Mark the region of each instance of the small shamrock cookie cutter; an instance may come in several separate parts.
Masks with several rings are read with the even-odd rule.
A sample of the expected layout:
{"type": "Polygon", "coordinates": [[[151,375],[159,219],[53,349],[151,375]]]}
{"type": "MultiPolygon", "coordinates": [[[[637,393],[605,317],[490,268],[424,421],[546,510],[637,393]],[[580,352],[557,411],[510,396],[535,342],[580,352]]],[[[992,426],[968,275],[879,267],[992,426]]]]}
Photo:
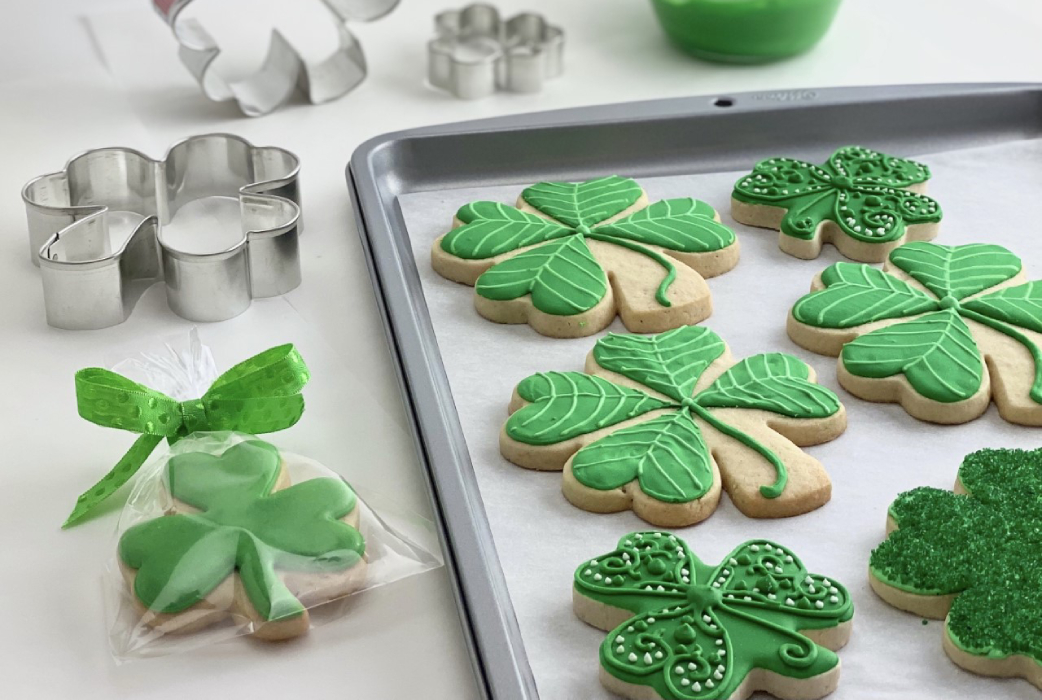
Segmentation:
{"type": "Polygon", "coordinates": [[[342,97],[360,84],[367,75],[366,61],[359,41],[347,28],[346,23],[353,21],[368,22],[392,12],[400,0],[320,0],[332,15],[337,30],[338,46],[332,55],[315,64],[308,63],[277,29],[273,30],[268,51],[261,68],[249,77],[235,82],[228,81],[211,67],[221,52],[212,36],[193,18],[182,16],[182,12],[194,0],[152,0],[154,9],[170,27],[180,46],[179,54],[182,62],[198,83],[208,99],[218,102],[234,100],[246,116],[260,116],[275,110],[300,91],[311,104],[318,104],[342,97]]]}
{"type": "Polygon", "coordinates": [[[809,573],[792,551],[766,539],[744,542],[716,567],[701,562],[683,540],[667,532],[633,532],[620,540],[616,549],[581,564],[574,574],[573,609],[581,620],[608,633],[600,647],[600,681],[609,691],[638,700],[655,697],[665,700],[727,700],[746,697],[759,689],[783,697],[820,698],[837,689],[841,665],[835,652],[847,643],[852,627],[854,608],[847,590],[835,580],[809,573]]]}
{"type": "Polygon", "coordinates": [[[498,90],[526,93],[541,91],[544,81],[563,75],[564,32],[558,27],[549,24],[543,15],[530,12],[520,13],[502,22],[498,9],[491,5],[476,2],[459,10],[444,11],[435,16],[436,38],[428,42],[428,80],[434,87],[447,91],[461,99],[474,99],[492,95],[498,90]]]}
{"type": "Polygon", "coordinates": [[[273,641],[299,636],[309,630],[308,608],[349,594],[363,585],[366,571],[365,543],[358,529],[359,513],[355,493],[340,479],[321,477],[291,484],[283,458],[273,445],[254,439],[233,445],[217,456],[204,451],[184,451],[172,456],[165,467],[163,485],[172,504],[166,515],[134,525],[119,537],[118,562],[146,625],[170,634],[199,630],[230,616],[249,623],[252,636],[273,641]]]}
{"type": "Polygon", "coordinates": [[[445,278],[475,287],[475,307],[482,316],[499,323],[527,323],[544,335],[565,338],[592,335],[610,324],[617,314],[630,331],[657,332],[700,322],[712,313],[711,295],[704,279],[732,270],[739,260],[739,245],[734,233],[720,222],[718,213],[707,203],[689,198],[668,199],[650,203],[642,188],[632,179],[610,176],[577,183],[541,182],[523,190],[515,207],[485,200],[465,205],[455,214],[452,230],[436,240],[432,249],[432,267],[445,278]]]}
{"type": "Polygon", "coordinates": [[[993,399],[1004,420],[1025,425],[1042,425],[1042,282],[1026,282],[1021,260],[1006,248],[992,244],[949,246],[916,241],[892,250],[882,271],[865,264],[835,263],[815,278],[811,293],[798,300],[789,314],[787,329],[791,339],[811,351],[837,357],[838,382],[852,394],[871,401],[898,402],[909,414],[926,421],[949,424],[968,422],[983,414],[993,399]]]}
{"type": "Polygon", "coordinates": [[[221,321],[237,316],[250,306],[252,299],[277,296],[295,289],[301,282],[298,243],[300,229],[299,160],[293,153],[277,147],[258,147],[233,134],[209,134],[190,137],[173,145],[160,161],[129,148],[94,148],[70,159],[63,170],[36,178],[25,185],[21,193],[27,212],[30,252],[34,263],[41,268],[47,322],[53,327],[77,330],[106,328],[126,321],[140,295],[153,281],[164,279],[170,309],[186,319],[203,322],[221,321]],[[163,240],[163,226],[188,202],[211,196],[237,197],[240,205],[242,228],[240,241],[218,252],[202,254],[183,250],[163,240]],[[132,231],[122,242],[113,241],[109,230],[115,222],[132,231]]]}
{"type": "Polygon", "coordinates": [[[1022,677],[1042,690],[1042,627],[1038,593],[1042,584],[1042,558],[1039,553],[1039,525],[1042,515],[1038,494],[1042,492],[1042,450],[986,449],[968,455],[960,466],[954,492],[923,487],[900,494],[890,507],[887,518],[887,539],[872,552],[870,562],[870,587],[888,604],[927,619],[944,619],[943,648],[954,663],[971,672],[987,676],[1022,677]]]}
{"type": "Polygon", "coordinates": [[[563,470],[563,495],[577,507],[601,514],[631,509],[647,522],[666,527],[683,527],[704,520],[715,510],[723,487],[741,512],[754,517],[786,517],[814,510],[830,500],[831,481],[821,464],[797,447],[830,441],[846,428],[846,412],[833,392],[814,383],[812,369],[795,357],[779,353],[760,354],[735,362],[723,341],[708,328],[688,326],[652,336],[610,334],[598,342],[587,359],[585,372],[547,372],[530,376],[518,384],[509,407],[511,414],[500,435],[500,453],[516,465],[537,470],[563,470]]]}
{"type": "Polygon", "coordinates": [[[732,194],[732,217],[740,223],[779,230],[779,244],[782,251],[799,258],[810,259],[817,258],[824,243],[832,243],[845,257],[862,262],[883,262],[891,250],[907,241],[930,240],[936,236],[942,213],[937,202],[923,194],[931,172],[926,165],[856,146],[837,149],[822,166],[787,158],[770,158],[757,164],[752,173],[737,181],[732,194]]]}

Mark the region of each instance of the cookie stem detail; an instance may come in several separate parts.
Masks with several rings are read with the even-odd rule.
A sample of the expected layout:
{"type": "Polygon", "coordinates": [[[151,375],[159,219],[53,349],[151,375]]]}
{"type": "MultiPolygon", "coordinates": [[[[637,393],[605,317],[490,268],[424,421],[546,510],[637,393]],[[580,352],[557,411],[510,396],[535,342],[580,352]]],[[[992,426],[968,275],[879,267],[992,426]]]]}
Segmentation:
{"type": "Polygon", "coordinates": [[[964,306],[959,310],[963,316],[989,327],[1015,340],[1024,346],[1030,354],[1033,360],[1035,368],[1035,379],[1028,395],[1037,403],[1042,403],[1042,353],[1036,345],[1023,334],[1011,326],[969,309],[964,306]]]}
{"type": "Polygon", "coordinates": [[[765,485],[760,487],[760,493],[766,498],[771,499],[778,498],[784,491],[787,481],[787,468],[775,453],[746,433],[716,418],[711,412],[696,403],[692,402],[684,406],[685,410],[689,410],[720,432],[740,442],[761,455],[775,468],[777,475],[775,482],[769,486],[765,485]]]}
{"type": "Polygon", "coordinates": [[[677,275],[675,266],[664,256],[644,246],[616,237],[591,231],[585,235],[592,239],[624,247],[647,256],[661,265],[667,272],[666,276],[660,284],[656,292],[656,299],[664,308],[672,305],[666,294],[677,275]]]}

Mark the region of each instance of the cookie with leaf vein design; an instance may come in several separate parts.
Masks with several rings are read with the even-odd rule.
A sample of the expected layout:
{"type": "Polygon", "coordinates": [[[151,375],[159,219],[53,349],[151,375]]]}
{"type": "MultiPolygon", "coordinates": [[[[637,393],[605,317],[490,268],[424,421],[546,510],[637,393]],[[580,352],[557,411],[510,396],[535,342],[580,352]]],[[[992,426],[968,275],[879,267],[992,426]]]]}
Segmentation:
{"type": "Polygon", "coordinates": [[[906,242],[931,240],[936,236],[942,213],[937,202],[924,194],[931,173],[927,165],[857,146],[837,149],[822,166],[788,158],[771,158],[758,163],[752,173],[737,181],[732,194],[732,217],[740,223],[779,230],[779,244],[782,251],[802,259],[818,258],[824,243],[832,243],[848,259],[865,262],[883,262],[894,248],[906,242]]]}
{"type": "Polygon", "coordinates": [[[841,663],[834,652],[846,644],[851,632],[854,610],[848,591],[835,580],[809,572],[791,550],[767,540],[751,540],[739,546],[716,567],[701,561],[681,539],[666,532],[633,532],[621,539],[616,549],[581,564],[574,574],[573,609],[581,620],[608,633],[600,647],[600,680],[607,689],[634,700],[742,700],[760,689],[780,698],[818,699],[837,689],[841,663]]]}
{"type": "Polygon", "coordinates": [[[707,203],[689,198],[668,199],[650,203],[641,186],[629,178],[610,176],[578,183],[541,182],[523,190],[515,207],[485,200],[465,205],[455,214],[452,231],[434,241],[431,266],[445,278],[475,287],[474,304],[481,316],[500,323],[526,323],[543,335],[562,338],[587,336],[604,329],[618,314],[629,331],[657,332],[700,322],[712,313],[711,295],[704,279],[727,272],[738,263],[739,247],[734,233],[720,222],[719,214],[707,203]]]}
{"type": "Polygon", "coordinates": [[[846,412],[833,392],[814,383],[813,370],[795,357],[780,353],[760,354],[735,362],[721,337],[705,327],[687,326],[656,335],[610,334],[598,341],[587,359],[585,372],[552,371],[531,375],[516,386],[509,408],[511,414],[500,434],[500,452],[512,463],[531,469],[563,471],[563,493],[570,502],[585,510],[606,514],[630,509],[655,526],[680,527],[697,523],[713,513],[724,489],[741,512],[752,517],[785,517],[804,513],[824,505],[831,496],[831,481],[821,464],[799,447],[834,440],[846,427],[846,412]]]}
{"type": "Polygon", "coordinates": [[[871,401],[900,403],[911,415],[930,422],[955,424],[977,419],[993,400],[1004,420],[1025,425],[1042,426],[1042,282],[1026,281],[1022,261],[1008,249],[994,244],[942,245],[916,241],[893,250],[882,270],[867,265],[839,262],[827,268],[812,282],[812,292],[795,303],[788,318],[787,332],[796,343],[814,352],[840,356],[837,364],[839,384],[855,395],[871,401]]]}

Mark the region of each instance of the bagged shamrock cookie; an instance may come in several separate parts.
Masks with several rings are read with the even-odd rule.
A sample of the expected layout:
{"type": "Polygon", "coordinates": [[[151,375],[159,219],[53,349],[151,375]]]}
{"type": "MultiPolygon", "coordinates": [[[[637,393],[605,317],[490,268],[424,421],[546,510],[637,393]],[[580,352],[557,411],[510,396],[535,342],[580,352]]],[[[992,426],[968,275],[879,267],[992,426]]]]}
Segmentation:
{"type": "Polygon", "coordinates": [[[92,368],[76,373],[77,396],[81,415],[98,424],[142,433],[129,450],[97,484],[80,496],[65,528],[85,519],[122,484],[134,478],[133,487],[122,512],[106,575],[112,653],[118,660],[171,653],[246,634],[262,640],[285,640],[305,634],[313,625],[342,615],[346,610],[336,600],[440,566],[430,522],[384,498],[367,504],[343,476],[357,467],[346,457],[334,469],[256,435],[290,428],[300,420],[305,407],[301,390],[311,374],[293,345],[278,346],[255,355],[218,376],[213,357],[194,332],[185,344],[181,338],[148,349],[107,369],[92,368]]]}
{"type": "Polygon", "coordinates": [[[379,518],[342,477],[317,461],[286,451],[254,436],[231,432],[193,433],[144,468],[123,512],[107,579],[117,615],[109,635],[118,658],[161,654],[245,634],[264,640],[285,640],[305,634],[314,623],[341,616],[343,609],[328,604],[358,592],[426,571],[440,564],[434,554],[391,527],[397,508],[385,505],[379,518]]]}

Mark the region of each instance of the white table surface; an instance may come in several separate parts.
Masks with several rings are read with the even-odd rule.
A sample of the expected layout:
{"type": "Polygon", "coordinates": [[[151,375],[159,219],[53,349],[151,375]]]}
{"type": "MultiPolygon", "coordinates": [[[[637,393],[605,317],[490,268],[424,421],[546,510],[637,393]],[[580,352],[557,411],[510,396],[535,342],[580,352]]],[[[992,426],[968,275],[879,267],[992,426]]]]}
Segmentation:
{"type": "MultiPolygon", "coordinates": [[[[795,60],[766,67],[718,67],[689,60],[667,46],[643,0],[503,0],[504,10],[542,9],[568,30],[567,75],[536,96],[501,95],[479,102],[457,101],[423,86],[425,44],[433,12],[453,5],[427,0],[405,0],[392,15],[372,25],[356,26],[370,62],[370,77],[360,89],[338,102],[319,107],[293,106],[261,119],[244,119],[231,108],[208,104],[177,60],[175,42],[144,0],[35,0],[5,3],[0,29],[0,140],[5,152],[0,178],[0,365],[4,368],[0,420],[0,448],[8,458],[0,498],[0,604],[5,606],[0,644],[0,686],[10,698],[240,698],[294,696],[313,698],[472,698],[476,693],[444,569],[363,595],[348,618],[318,629],[297,644],[267,646],[239,640],[190,654],[115,666],[108,651],[99,574],[111,553],[115,511],[63,533],[58,528],[76,495],[109,467],[133,437],[94,426],[76,416],[72,377],[79,367],[103,364],[125,345],[192,327],[167,309],[160,288],[151,289],[125,325],[99,332],[65,332],[45,325],[38,272],[29,264],[20,187],[31,177],[57,169],[76,151],[106,145],[136,146],[158,157],[176,138],[219,129],[292,149],[302,157],[307,232],[302,242],[303,285],[283,299],[260,302],[236,320],[200,328],[222,368],[293,333],[314,369],[327,369],[325,391],[301,424],[276,439],[294,449],[329,461],[346,452],[356,459],[340,468],[423,511],[425,495],[356,234],[342,172],[353,148],[370,136],[402,128],[528,111],[681,95],[840,85],[974,81],[1042,81],[1042,9],[1035,0],[847,0],[829,36],[816,51],[795,60]],[[331,387],[344,399],[325,408],[331,387]]],[[[289,16],[290,33],[312,55],[330,44],[329,28],[299,0],[198,0],[219,7],[215,15],[272,7],[289,16]]],[[[227,49],[229,69],[242,70],[262,54],[267,35],[264,18],[253,12],[233,24],[207,24],[227,49]]]]}

